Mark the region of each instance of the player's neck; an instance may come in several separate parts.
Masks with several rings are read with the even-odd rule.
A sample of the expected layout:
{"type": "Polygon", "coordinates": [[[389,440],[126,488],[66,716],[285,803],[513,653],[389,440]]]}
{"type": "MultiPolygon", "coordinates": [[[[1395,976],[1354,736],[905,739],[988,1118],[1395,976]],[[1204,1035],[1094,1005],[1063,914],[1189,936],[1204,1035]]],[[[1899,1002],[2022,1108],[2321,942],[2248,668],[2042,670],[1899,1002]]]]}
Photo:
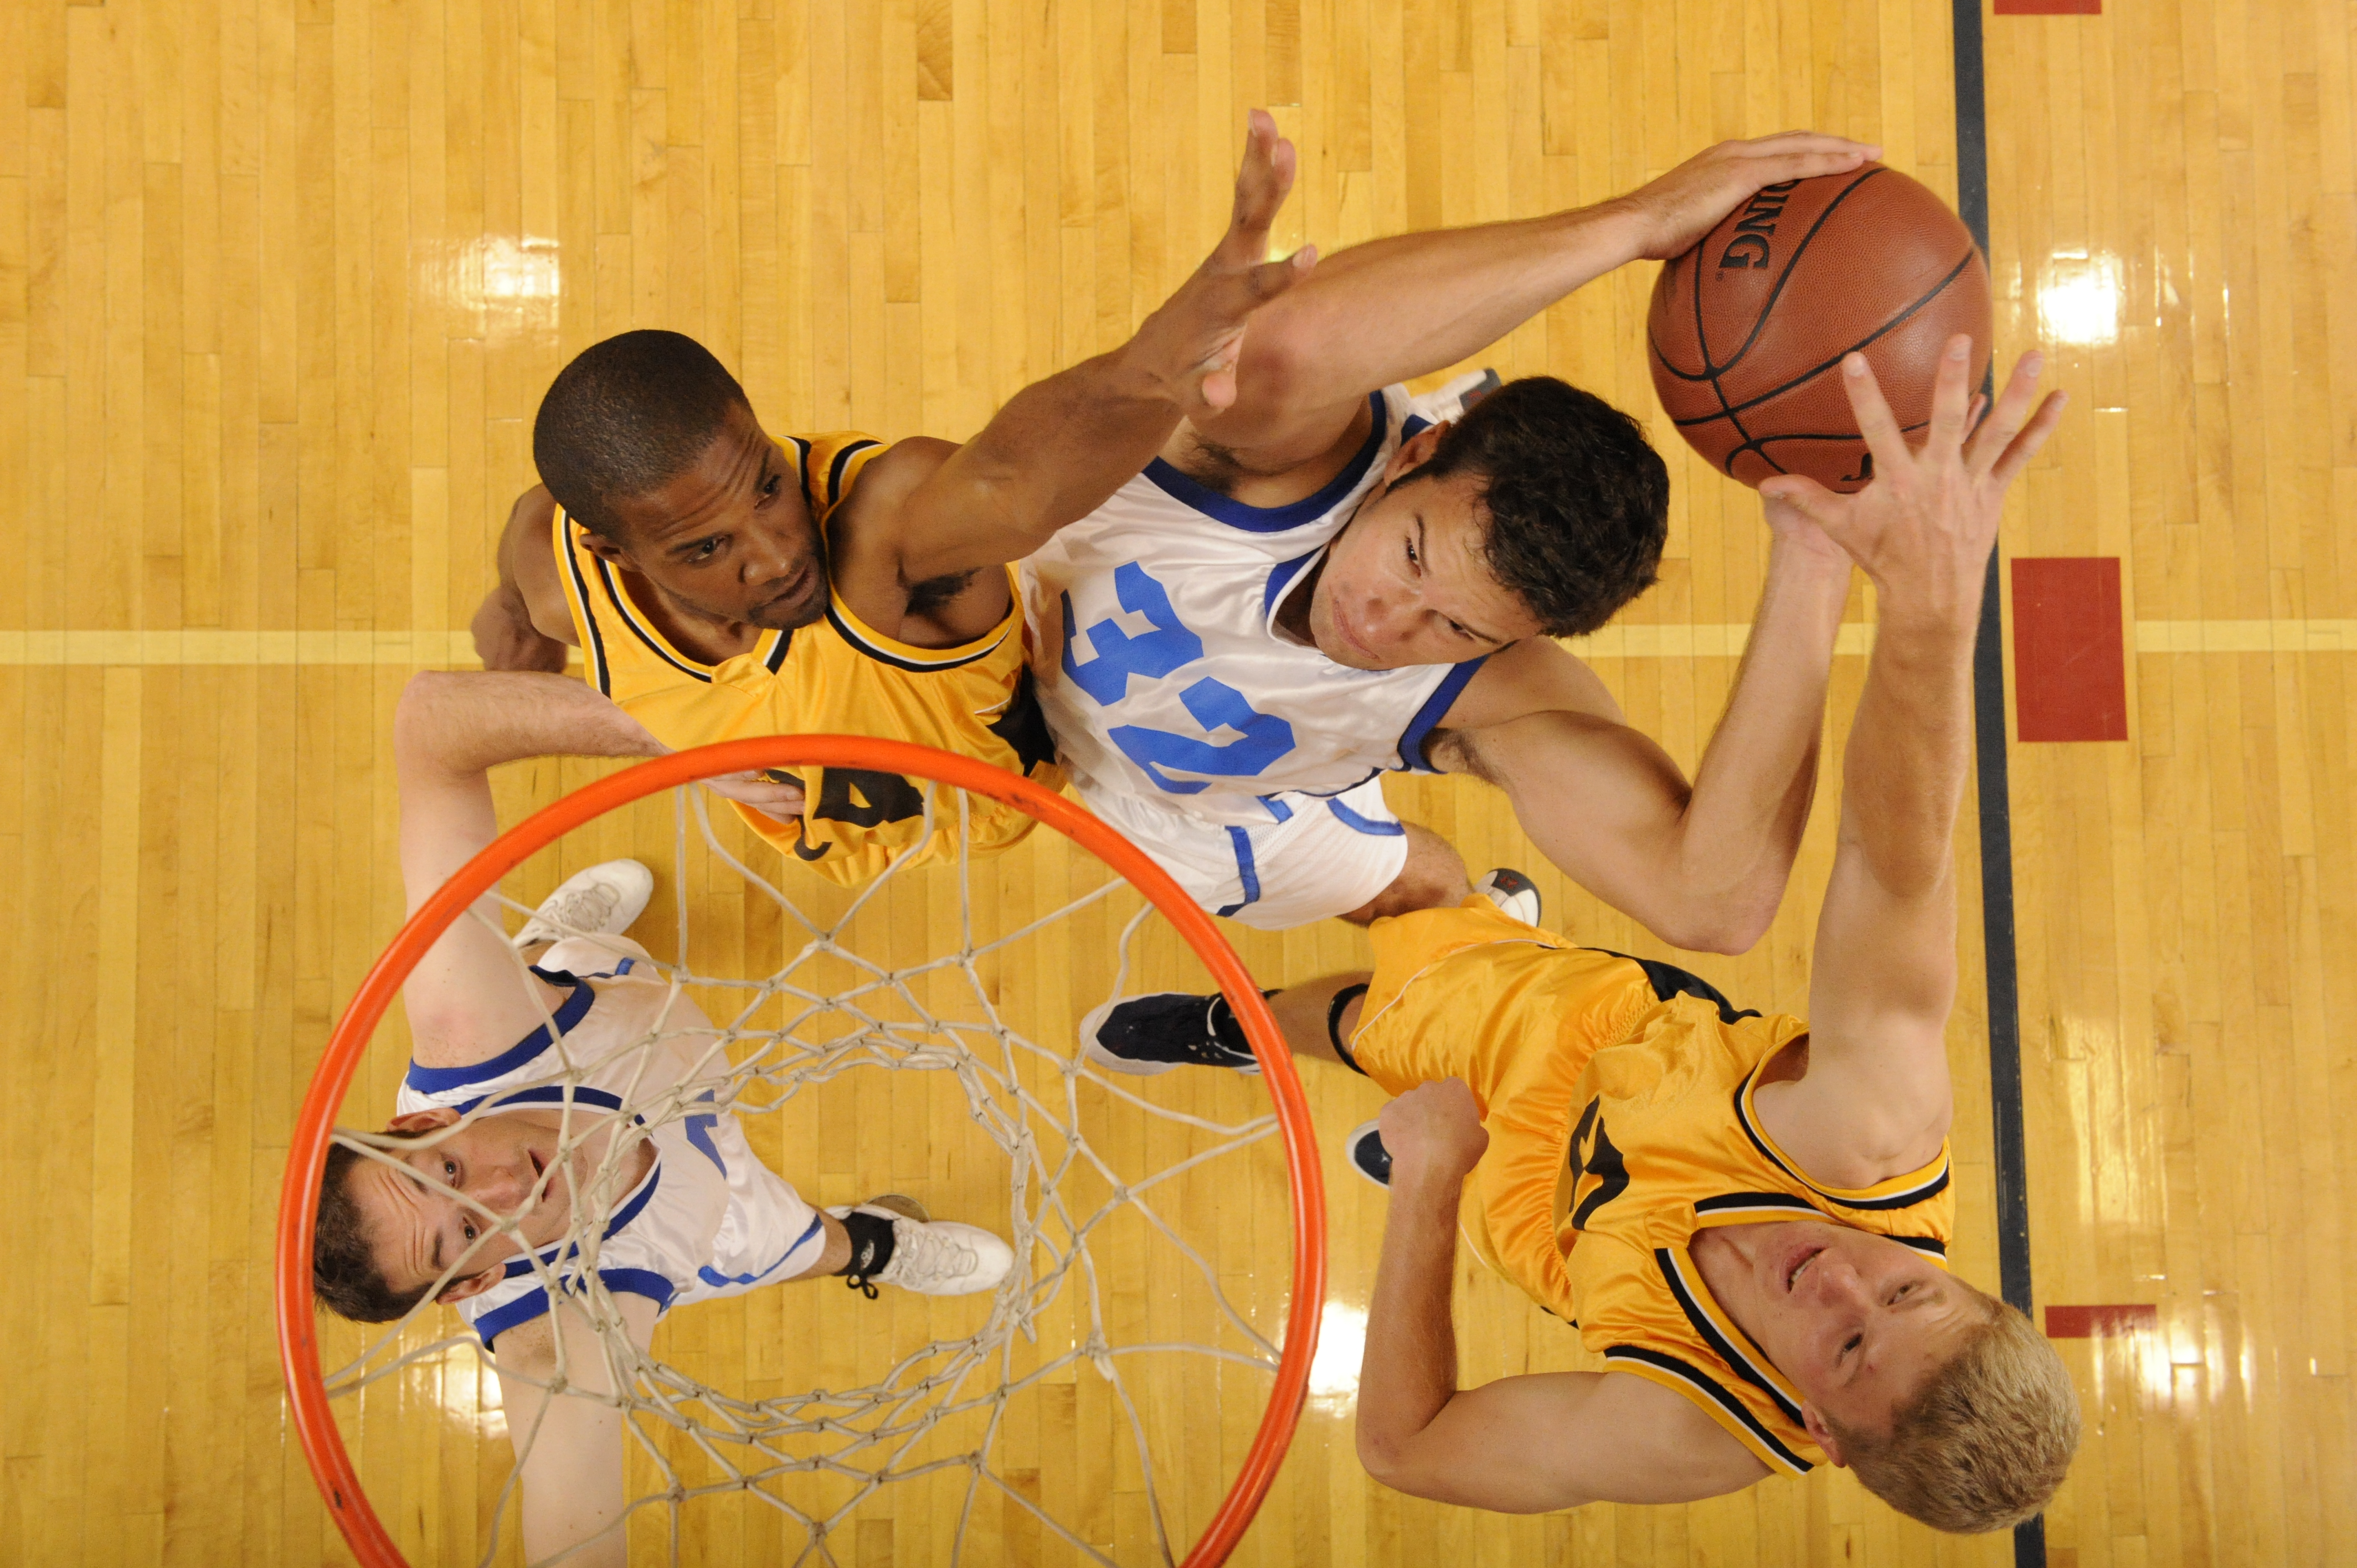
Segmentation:
{"type": "Polygon", "coordinates": [[[1280,600],[1274,624],[1282,635],[1304,646],[1316,647],[1315,639],[1310,628],[1310,613],[1318,581],[1330,557],[1330,548],[1320,553],[1303,576],[1280,600]]]}
{"type": "Polygon", "coordinates": [[[632,603],[675,649],[702,663],[712,666],[756,650],[767,629],[750,622],[715,618],[684,604],[640,572],[625,569],[616,575],[632,603]]]}
{"type": "Polygon", "coordinates": [[[1761,1336],[1764,1327],[1749,1310],[1742,1286],[1751,1265],[1736,1233],[1750,1227],[1721,1226],[1697,1230],[1688,1241],[1688,1252],[1716,1304],[1755,1346],[1764,1349],[1761,1336]]]}

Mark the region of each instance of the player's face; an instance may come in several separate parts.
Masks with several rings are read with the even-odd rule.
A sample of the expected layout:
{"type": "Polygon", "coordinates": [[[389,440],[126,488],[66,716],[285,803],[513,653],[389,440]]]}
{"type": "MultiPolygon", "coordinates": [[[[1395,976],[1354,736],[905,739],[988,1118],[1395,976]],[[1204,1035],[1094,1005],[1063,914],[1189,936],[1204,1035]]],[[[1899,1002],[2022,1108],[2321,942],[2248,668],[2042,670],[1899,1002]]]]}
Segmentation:
{"type": "Polygon", "coordinates": [[[644,575],[683,608],[716,623],[786,629],[810,624],[823,615],[828,595],[823,543],[788,458],[760,428],[750,409],[739,403],[699,460],[658,490],[616,501],[612,508],[623,530],[620,543],[592,534],[589,546],[602,556],[644,575]]]}
{"type": "MultiPolygon", "coordinates": [[[[349,1189],[361,1212],[382,1272],[392,1288],[404,1292],[436,1281],[455,1260],[461,1264],[442,1299],[457,1300],[490,1283],[498,1265],[530,1246],[539,1248],[562,1238],[571,1217],[575,1187],[591,1175],[587,1150],[577,1145],[572,1159],[572,1180],[560,1169],[551,1175],[536,1203],[532,1190],[557,1158],[560,1126],[544,1112],[516,1112],[477,1117],[431,1145],[404,1152],[400,1168],[365,1158],[348,1176],[349,1189]],[[518,1234],[500,1232],[480,1209],[447,1195],[432,1183],[462,1194],[500,1217],[523,1213],[518,1234]]],[[[414,1133],[447,1126],[457,1119],[454,1112],[436,1111],[398,1118],[393,1130],[414,1133]]]]}
{"type": "Polygon", "coordinates": [[[1888,1432],[1892,1412],[1961,1348],[1966,1336],[1989,1315],[1989,1298],[1953,1277],[1931,1259],[1901,1244],[1849,1227],[1813,1221],[1726,1227],[1717,1231],[1745,1265],[1717,1294],[1722,1304],[1802,1393],[1809,1409],[1858,1431],[1888,1432]]]}
{"type": "MultiPolygon", "coordinates": [[[[1332,545],[1312,592],[1308,628],[1319,651],[1351,669],[1382,670],[1458,662],[1482,656],[1540,630],[1539,623],[1519,598],[1494,579],[1481,554],[1488,522],[1476,476],[1460,472],[1440,479],[1422,479],[1383,489],[1365,502],[1332,545]]],[[[1421,434],[1395,456],[1387,485],[1426,456],[1438,427],[1421,434]]]]}

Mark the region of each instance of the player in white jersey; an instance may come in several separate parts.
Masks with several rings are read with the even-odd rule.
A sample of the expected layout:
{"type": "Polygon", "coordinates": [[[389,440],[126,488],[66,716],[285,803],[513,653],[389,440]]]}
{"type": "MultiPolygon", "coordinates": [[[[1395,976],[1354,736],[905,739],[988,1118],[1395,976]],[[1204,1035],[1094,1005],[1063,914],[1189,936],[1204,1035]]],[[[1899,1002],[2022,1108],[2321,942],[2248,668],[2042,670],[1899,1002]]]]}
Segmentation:
{"type": "Polygon", "coordinates": [[[1830,136],[1798,133],[1714,147],[1625,198],[1548,218],[1386,239],[1338,253],[1254,318],[1230,410],[1179,430],[1153,466],[1030,559],[1026,575],[1038,692],[1082,799],[1154,854],[1206,908],[1271,929],[1333,915],[1358,921],[1454,902],[1468,891],[1463,865],[1444,842],[1383,808],[1378,776],[1395,768],[1468,772],[1507,789],[1524,829],[1555,865],[1675,945],[1743,951],[1773,918],[1806,817],[1832,649],[1849,581],[1849,563],[1795,509],[1770,499],[1767,585],[1726,714],[1691,783],[1659,746],[1630,726],[1598,677],[1550,639],[1592,631],[1653,580],[1666,533],[1667,473],[1631,419],[1549,377],[1512,381],[1464,409],[1457,394],[1421,405],[1397,383],[1462,360],[1574,289],[1629,261],[1678,255],[1763,185],[1854,168],[1878,150],[1830,136]]]}
{"type": "MultiPolygon", "coordinates": [[[[333,1312],[365,1321],[396,1321],[429,1295],[456,1307],[495,1352],[510,1433],[518,1448],[525,1553],[535,1561],[578,1547],[566,1562],[622,1563],[624,1416],[604,1402],[608,1362],[576,1299],[552,1315],[550,1277],[569,1289],[592,1266],[641,1349],[671,1307],[787,1281],[840,1274],[872,1296],[882,1283],[932,1294],[988,1291],[1012,1268],[1012,1249],[988,1230],[930,1219],[915,1201],[892,1194],[853,1208],[818,1211],[750,1151],[736,1116],[715,1093],[728,1065],[680,1042],[713,1038],[695,1006],[653,973],[644,949],[620,934],[644,906],[652,877],[627,860],[595,867],[565,884],[511,943],[499,935],[491,899],[454,921],[409,976],[403,992],[414,1047],[388,1132],[413,1142],[390,1161],[331,1148],[315,1238],[315,1295],[333,1312]],[[589,1258],[567,1241],[580,1205],[606,1216],[589,1258]],[[647,1122],[628,1107],[703,1101],[714,1110],[647,1122]],[[584,1397],[548,1397],[563,1337],[565,1379],[584,1397]]],[[[553,674],[419,675],[396,713],[403,875],[412,911],[497,835],[487,768],[554,751],[638,757],[668,749],[587,686],[553,674]]]]}

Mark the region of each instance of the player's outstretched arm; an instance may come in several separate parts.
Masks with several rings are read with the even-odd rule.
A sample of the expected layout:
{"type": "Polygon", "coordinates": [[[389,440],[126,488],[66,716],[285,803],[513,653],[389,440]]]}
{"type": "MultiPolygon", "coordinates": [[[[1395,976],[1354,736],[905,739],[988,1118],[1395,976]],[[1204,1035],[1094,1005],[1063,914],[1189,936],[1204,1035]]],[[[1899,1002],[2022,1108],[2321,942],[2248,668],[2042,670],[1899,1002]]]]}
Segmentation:
{"type": "Polygon", "coordinates": [[[1229,228],[1209,257],[1123,346],[1028,387],[1000,410],[979,435],[954,450],[908,493],[880,533],[904,583],[913,583],[1017,560],[1032,553],[1057,530],[1089,514],[1152,458],[1183,417],[1224,406],[1235,397],[1236,360],[1249,317],[1308,274],[1317,256],[1308,248],[1283,261],[1265,262],[1269,229],[1293,182],[1296,155],[1265,110],[1253,112],[1229,228]]]}
{"type": "MultiPolygon", "coordinates": [[[[626,1506],[624,1415],[591,1396],[611,1393],[614,1384],[602,1346],[577,1309],[569,1305],[501,1333],[495,1346],[504,1412],[519,1468],[524,1558],[537,1563],[571,1550],[565,1563],[619,1568],[628,1561],[626,1534],[619,1522],[626,1506]],[[545,1386],[561,1373],[575,1394],[550,1395],[545,1386]],[[561,1362],[556,1343],[560,1332],[565,1339],[561,1362]]],[[[642,1350],[650,1342],[657,1309],[647,1298],[620,1294],[613,1297],[632,1343],[642,1350]]]]}
{"type": "MultiPolygon", "coordinates": [[[[410,913],[499,833],[487,770],[502,763],[546,755],[651,757],[670,751],[625,712],[580,681],[545,672],[421,672],[405,688],[394,716],[394,753],[401,796],[400,864],[410,913]]],[[[404,993],[418,1061],[429,1066],[468,1065],[506,1049],[542,1023],[540,1004],[518,979],[515,960],[501,934],[498,905],[487,897],[471,915],[454,920],[404,983],[404,993]]],[[[726,792],[766,810],[791,814],[800,807],[800,788],[738,779],[726,792]]]]}
{"type": "Polygon", "coordinates": [[[1661,746],[1628,725],[1595,674],[1551,640],[1531,638],[1491,660],[1448,715],[1428,754],[1435,765],[1483,778],[1507,790],[1524,829],[1550,861],[1591,892],[1677,947],[1732,953],[1748,950],[1774,920],[1813,800],[1822,719],[1833,651],[1850,577],[1850,560],[1792,506],[1771,498],[1767,508],[1774,542],[1760,605],[1724,714],[1691,784],[1661,746]]]}
{"type": "Polygon", "coordinates": [[[1357,1444],[1361,1462],[1378,1481],[1413,1495],[1505,1512],[1536,1512],[1601,1500],[1650,1503],[1688,1501],[1740,1488],[1764,1477],[1767,1468],[1687,1400],[1628,1374],[1561,1373],[1511,1377],[1462,1391],[1458,1387],[1450,1292],[1460,1188],[1488,1144],[1471,1092],[1460,1079],[1422,1085],[1384,1108],[1382,1136],[1394,1159],[1389,1207],[1373,1299],[1370,1302],[1359,1396],[1357,1444]]]}
{"type": "Polygon", "coordinates": [[[1533,219],[1388,237],[1326,257],[1315,274],[1258,317],[1245,343],[1235,403],[1227,412],[1192,420],[1198,434],[1255,472],[1277,472],[1317,457],[1337,443],[1358,417],[1370,391],[1458,364],[1591,280],[1631,261],[1681,255],[1730,211],[1767,184],[1850,170],[1879,154],[1879,148],[1818,133],[1794,132],[1715,145],[1638,189],[1598,205],[1533,219]]]}
{"type": "Polygon", "coordinates": [[[2040,360],[2024,355],[1985,424],[1973,434],[1966,338],[1955,338],[1943,358],[1930,426],[1921,448],[1910,450],[1862,356],[1845,361],[1845,386],[1877,462],[1876,480],[1857,495],[1838,496],[1803,478],[1770,481],[1855,557],[1878,585],[1878,635],[1846,754],[1840,832],[1813,957],[1810,1058],[1804,1077],[1761,1090],[1760,1113],[1780,1143],[1820,1181],[1860,1187],[1920,1167],[1938,1154],[1953,1109],[1943,1031],[1955,990],[1956,900],[1951,845],[1972,750],[1970,662],[1987,566],[2007,489],[2060,420],[2063,398],[2053,393],[2032,410],[2040,360]]]}

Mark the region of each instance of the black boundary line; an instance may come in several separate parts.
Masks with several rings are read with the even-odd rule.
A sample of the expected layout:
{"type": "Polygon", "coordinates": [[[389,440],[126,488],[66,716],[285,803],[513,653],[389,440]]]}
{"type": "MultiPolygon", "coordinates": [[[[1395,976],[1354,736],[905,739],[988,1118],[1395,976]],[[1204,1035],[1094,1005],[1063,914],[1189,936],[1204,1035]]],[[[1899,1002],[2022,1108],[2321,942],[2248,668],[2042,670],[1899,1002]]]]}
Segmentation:
{"type": "MultiPolygon", "coordinates": [[[[2011,845],[2007,733],[2003,670],[2003,623],[1998,578],[1998,551],[1994,547],[1988,559],[1973,663],[1977,796],[2000,1294],[2007,1302],[2027,1314],[2033,1313],[2022,1101],[2018,989],[2011,845]]],[[[1981,0],[1951,0],[1959,214],[1986,256],[1989,248],[1986,107],[1981,0]]],[[[2048,1559],[2042,1514],[2014,1527],[2015,1568],[2044,1568],[2048,1559]]],[[[1990,392],[1994,379],[1985,375],[1983,392],[1990,392]]]]}

